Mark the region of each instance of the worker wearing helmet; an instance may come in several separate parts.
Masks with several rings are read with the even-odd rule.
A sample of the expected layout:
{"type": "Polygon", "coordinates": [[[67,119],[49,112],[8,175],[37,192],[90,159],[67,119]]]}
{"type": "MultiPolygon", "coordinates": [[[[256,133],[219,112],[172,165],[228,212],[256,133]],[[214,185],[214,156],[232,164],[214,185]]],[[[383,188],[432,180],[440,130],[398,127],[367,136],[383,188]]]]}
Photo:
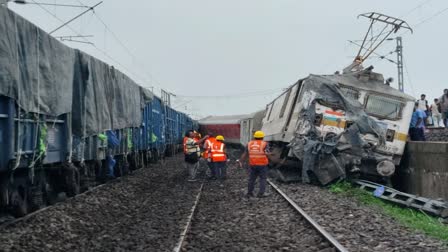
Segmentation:
{"type": "Polygon", "coordinates": [[[247,197],[252,197],[255,195],[253,194],[256,180],[259,176],[259,182],[260,186],[259,191],[257,197],[265,197],[266,179],[267,181],[268,163],[269,163],[267,155],[267,142],[263,141],[265,134],[261,131],[256,131],[254,134],[254,139],[248,143],[245,151],[237,162],[241,165],[241,161],[244,161],[248,156],[250,169],[249,171],[250,173],[248,184],[248,188],[247,197]]]}
{"type": "Polygon", "coordinates": [[[195,135],[193,130],[189,130],[186,134],[187,139],[185,145],[186,150],[185,157],[185,165],[187,169],[188,167],[190,177],[188,181],[192,182],[196,180],[196,176],[199,165],[200,154],[200,150],[199,146],[209,137],[207,136],[206,136],[198,141],[195,140],[195,135]]]}
{"type": "Polygon", "coordinates": [[[219,136],[216,136],[215,140],[211,146],[210,151],[210,157],[213,169],[218,179],[225,179],[226,173],[226,167],[227,157],[225,149],[224,138],[222,135],[217,135],[219,136]]]}
{"type": "Polygon", "coordinates": [[[204,143],[203,150],[204,148],[203,158],[207,160],[207,163],[210,170],[210,178],[212,179],[216,179],[216,173],[215,169],[211,160],[211,157],[210,150],[216,140],[213,133],[210,132],[208,133],[209,137],[204,143]]]}

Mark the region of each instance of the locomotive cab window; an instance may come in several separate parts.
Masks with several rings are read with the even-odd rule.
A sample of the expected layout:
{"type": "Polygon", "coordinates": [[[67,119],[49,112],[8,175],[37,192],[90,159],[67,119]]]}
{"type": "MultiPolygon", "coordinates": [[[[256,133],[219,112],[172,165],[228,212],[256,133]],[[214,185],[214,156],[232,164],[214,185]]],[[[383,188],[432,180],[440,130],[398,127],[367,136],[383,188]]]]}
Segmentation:
{"type": "Polygon", "coordinates": [[[403,104],[401,101],[395,100],[391,98],[377,95],[369,95],[366,102],[365,107],[366,112],[371,115],[382,118],[393,120],[399,119],[401,115],[400,115],[403,104]]]}
{"type": "Polygon", "coordinates": [[[286,108],[289,101],[290,95],[292,89],[293,88],[289,89],[284,99],[284,100],[281,110],[279,117],[279,118],[283,118],[283,117],[285,113],[286,108]]]}
{"type": "Polygon", "coordinates": [[[267,108],[268,111],[269,109],[268,115],[267,113],[268,117],[267,115],[267,121],[269,121],[271,116],[272,110],[274,106],[274,102],[270,104],[267,108]]]}
{"type": "Polygon", "coordinates": [[[347,87],[347,86],[340,85],[340,90],[341,88],[342,93],[351,98],[355,100],[358,100],[360,96],[359,93],[359,91],[351,87],[347,87]]]}

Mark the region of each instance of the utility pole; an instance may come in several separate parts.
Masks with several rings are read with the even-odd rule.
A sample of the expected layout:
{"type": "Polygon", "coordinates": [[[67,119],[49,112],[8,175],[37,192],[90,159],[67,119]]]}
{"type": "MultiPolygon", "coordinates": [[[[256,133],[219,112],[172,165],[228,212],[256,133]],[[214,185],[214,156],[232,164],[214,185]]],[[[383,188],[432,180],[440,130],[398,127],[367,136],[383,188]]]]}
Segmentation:
{"type": "Polygon", "coordinates": [[[402,37],[398,36],[396,39],[397,46],[396,47],[397,59],[398,77],[398,86],[400,91],[403,92],[404,92],[403,73],[403,52],[402,41],[402,37]]]}

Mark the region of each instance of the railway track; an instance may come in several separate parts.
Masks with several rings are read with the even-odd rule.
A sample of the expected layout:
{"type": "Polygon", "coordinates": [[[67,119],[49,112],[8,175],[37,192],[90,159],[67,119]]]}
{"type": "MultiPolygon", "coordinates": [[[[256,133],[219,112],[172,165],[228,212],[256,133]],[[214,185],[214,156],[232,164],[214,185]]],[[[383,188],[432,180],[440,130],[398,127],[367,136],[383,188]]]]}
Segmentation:
{"type": "Polygon", "coordinates": [[[190,183],[186,181],[186,175],[179,165],[181,159],[177,159],[167,161],[166,167],[158,166],[151,169],[140,169],[132,176],[122,177],[122,183],[107,183],[103,186],[38,211],[27,216],[2,225],[0,229],[0,251],[110,251],[114,250],[127,251],[304,251],[390,251],[397,248],[402,251],[446,251],[436,242],[412,234],[401,228],[391,229],[391,220],[382,220],[376,213],[365,214],[358,206],[352,207],[345,201],[327,194],[322,190],[305,185],[303,188],[296,184],[268,185],[270,194],[267,198],[245,198],[247,182],[247,175],[244,170],[231,166],[227,180],[221,181],[211,181],[207,180],[190,183]],[[294,200],[315,220],[337,239],[332,238],[314,221],[306,215],[302,215],[294,205],[294,200]],[[395,231],[382,236],[384,230],[395,231]],[[283,193],[275,192],[279,187],[283,193]],[[344,249],[337,241],[345,245],[344,249]]]}
{"type": "Polygon", "coordinates": [[[269,179],[268,182],[275,191],[279,194],[289,203],[291,207],[295,209],[307,222],[331,244],[332,244],[337,251],[342,252],[348,252],[348,250],[343,246],[331,235],[313,219],[301,208],[276,185],[271,181],[269,179]]]}
{"type": "Polygon", "coordinates": [[[318,224],[273,183],[269,181],[269,186],[279,194],[272,194],[265,198],[244,198],[246,181],[244,172],[238,171],[236,175],[234,171],[226,181],[204,181],[195,197],[195,201],[175,248],[171,251],[177,252],[184,251],[257,251],[261,249],[268,251],[281,251],[289,249],[300,251],[318,251],[322,250],[346,252],[348,250],[318,224]]]}
{"type": "Polygon", "coordinates": [[[195,213],[203,190],[204,185],[203,181],[198,192],[198,193],[195,199],[195,201],[190,214],[187,219],[187,223],[186,223],[184,228],[181,234],[178,242],[176,246],[173,251],[174,252],[178,252],[182,251],[183,246],[189,230],[191,226],[193,217],[195,213]]]}

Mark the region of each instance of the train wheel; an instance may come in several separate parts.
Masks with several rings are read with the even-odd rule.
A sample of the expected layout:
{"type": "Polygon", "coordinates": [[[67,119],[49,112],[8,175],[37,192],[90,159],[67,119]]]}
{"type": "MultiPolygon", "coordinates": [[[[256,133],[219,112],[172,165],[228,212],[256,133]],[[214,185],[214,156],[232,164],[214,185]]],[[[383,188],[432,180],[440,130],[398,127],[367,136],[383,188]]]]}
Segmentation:
{"type": "Polygon", "coordinates": [[[26,186],[20,184],[18,185],[13,186],[11,194],[11,198],[12,214],[16,217],[20,217],[24,216],[28,214],[30,209],[29,210],[28,194],[26,186]]]}
{"type": "Polygon", "coordinates": [[[58,194],[56,190],[52,184],[47,184],[45,188],[45,197],[47,205],[51,205],[55,204],[58,200],[58,194]]]}
{"type": "Polygon", "coordinates": [[[149,167],[152,159],[152,152],[148,150],[147,152],[146,150],[146,156],[145,154],[146,158],[146,167],[149,167]]]}
{"type": "Polygon", "coordinates": [[[78,169],[72,164],[66,164],[65,175],[66,173],[67,196],[72,197],[80,193],[80,175],[78,169]]]}
{"type": "Polygon", "coordinates": [[[114,167],[114,174],[116,177],[120,177],[125,175],[124,172],[124,163],[125,163],[122,156],[116,158],[116,163],[114,167]]]}
{"type": "Polygon", "coordinates": [[[32,188],[32,189],[30,193],[30,199],[29,199],[31,211],[34,211],[39,209],[45,206],[47,202],[48,201],[44,198],[46,197],[45,190],[45,180],[40,180],[38,184],[30,188],[32,188]]]}
{"type": "Polygon", "coordinates": [[[151,162],[153,163],[157,163],[159,158],[158,152],[155,148],[154,150],[153,148],[151,162]]]}
{"type": "Polygon", "coordinates": [[[135,153],[132,153],[127,156],[127,160],[129,164],[129,167],[131,171],[136,170],[138,167],[137,161],[137,157],[136,157],[135,153]]]}

